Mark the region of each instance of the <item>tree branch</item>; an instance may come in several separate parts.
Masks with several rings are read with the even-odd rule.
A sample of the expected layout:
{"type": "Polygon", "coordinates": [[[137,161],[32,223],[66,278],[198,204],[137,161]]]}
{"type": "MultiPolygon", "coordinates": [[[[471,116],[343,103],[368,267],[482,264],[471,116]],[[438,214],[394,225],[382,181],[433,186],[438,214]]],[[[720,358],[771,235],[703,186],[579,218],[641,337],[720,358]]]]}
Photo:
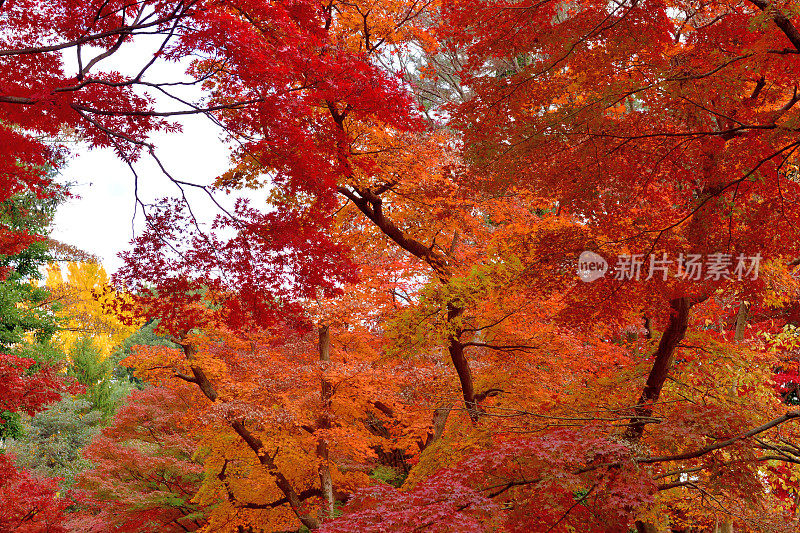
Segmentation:
{"type": "Polygon", "coordinates": [[[647,464],[660,462],[677,461],[697,458],[716,450],[729,446],[737,442],[766,431],[786,422],[800,417],[800,410],[796,411],[791,411],[767,423],[750,430],[730,439],[707,446],[694,451],[668,456],[662,456],[647,458],[639,458],[635,461],[642,464],[647,464]]]}
{"type": "Polygon", "coordinates": [[[800,52],[800,33],[783,11],[767,0],[748,0],[753,4],[763,11],[771,14],[773,21],[795,47],[800,52]]]}

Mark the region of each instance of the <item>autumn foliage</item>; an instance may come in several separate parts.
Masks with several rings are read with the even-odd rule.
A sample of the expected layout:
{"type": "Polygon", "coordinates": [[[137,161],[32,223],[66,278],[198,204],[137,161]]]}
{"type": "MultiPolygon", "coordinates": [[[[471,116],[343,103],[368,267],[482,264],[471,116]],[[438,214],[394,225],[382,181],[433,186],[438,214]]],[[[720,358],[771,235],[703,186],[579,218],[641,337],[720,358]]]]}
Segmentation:
{"type": "MultiPolygon", "coordinates": [[[[67,510],[53,483],[17,469],[0,455],[1,529],[96,531],[474,531],[569,532],[797,531],[800,514],[800,365],[798,350],[800,236],[799,107],[800,43],[796,5],[786,1],[441,1],[393,0],[345,2],[283,1],[34,2],[7,0],[0,5],[10,23],[0,38],[0,202],[20,192],[52,193],[48,170],[69,159],[62,136],[76,136],[96,148],[111,148],[129,165],[138,186],[137,160],[150,157],[178,195],[149,204],[133,198],[145,222],[109,287],[99,270],[83,273],[97,306],[66,305],[67,323],[104,335],[106,352],[141,324],[156,324],[164,343],[136,347],[122,363],[146,383],[82,453],[93,466],[79,476],[67,510]],[[232,141],[231,167],[208,186],[183,181],[163,165],[152,134],[177,130],[176,115],[203,114],[232,141]],[[159,48],[131,73],[104,69],[107,56],[156,35],[159,48]],[[219,209],[211,225],[199,220],[186,189],[201,188],[219,209]],[[159,60],[189,67],[184,75],[166,81],[150,75],[159,60]],[[604,276],[588,281],[580,263],[586,255],[608,262],[604,276]],[[192,103],[170,91],[189,84],[203,93],[192,103]],[[266,203],[245,199],[248,188],[265,191],[266,203]],[[175,105],[161,108],[156,93],[175,105]]],[[[56,397],[60,379],[55,370],[23,358],[2,355],[0,409],[33,413],[56,397]]],[[[39,237],[7,225],[0,227],[0,252],[9,256],[39,237]]]]}
{"type": "Polygon", "coordinates": [[[76,499],[88,512],[74,514],[69,523],[70,529],[85,531],[106,531],[110,528],[126,531],[178,531],[195,530],[204,525],[205,519],[201,508],[191,502],[199,486],[202,475],[202,465],[195,458],[197,443],[182,421],[186,397],[167,389],[153,388],[142,391],[134,391],[129,398],[129,403],[119,410],[112,424],[102,431],[83,452],[94,468],[82,474],[77,481],[76,499]]]}
{"type": "MultiPolygon", "coordinates": [[[[70,503],[58,495],[58,480],[46,478],[17,467],[14,463],[12,455],[0,454],[0,499],[3,503],[0,513],[0,529],[8,531],[30,532],[51,531],[58,532],[67,530],[63,527],[63,511],[70,503]]],[[[0,409],[3,414],[22,412],[32,414],[41,409],[46,404],[60,398],[59,392],[65,388],[64,378],[58,375],[53,367],[46,367],[34,372],[29,372],[34,361],[5,354],[0,354],[0,379],[4,385],[0,396],[0,409]]],[[[8,420],[3,417],[2,424],[8,424],[8,420]]]]}

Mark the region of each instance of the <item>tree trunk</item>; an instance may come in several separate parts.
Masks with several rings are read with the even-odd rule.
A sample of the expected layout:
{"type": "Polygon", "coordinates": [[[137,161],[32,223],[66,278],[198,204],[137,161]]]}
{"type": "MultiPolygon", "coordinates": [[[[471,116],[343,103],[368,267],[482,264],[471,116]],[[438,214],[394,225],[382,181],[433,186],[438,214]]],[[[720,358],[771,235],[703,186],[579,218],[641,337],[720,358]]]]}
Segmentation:
{"type": "MultiPolygon", "coordinates": [[[[673,310],[666,328],[655,353],[655,359],[644,388],[634,410],[634,414],[625,433],[625,438],[632,443],[638,442],[642,437],[647,420],[652,416],[653,405],[658,399],[674,359],[674,351],[685,335],[688,324],[689,313],[691,305],[688,297],[682,297],[671,300],[670,304],[673,310]]],[[[652,523],[636,521],[637,533],[662,533],[662,530],[652,523]]]]}
{"type": "MultiPolygon", "coordinates": [[[[326,505],[323,515],[329,517],[333,517],[335,499],[333,489],[332,478],[330,470],[328,445],[325,437],[320,437],[316,449],[316,453],[319,461],[318,473],[321,485],[321,489],[326,505]]],[[[330,429],[329,411],[332,393],[332,387],[323,376],[321,384],[322,411],[319,415],[318,429],[330,429]]],[[[319,339],[319,352],[320,362],[330,362],[330,335],[329,326],[323,325],[318,329],[319,339]]]]}
{"type": "Polygon", "coordinates": [[[685,335],[688,324],[689,313],[691,305],[688,297],[681,297],[672,300],[670,304],[673,310],[668,324],[665,330],[655,353],[655,359],[644,388],[634,410],[634,414],[625,433],[625,438],[632,443],[637,442],[641,439],[645,426],[653,411],[653,404],[658,401],[662,389],[674,359],[674,351],[685,335]]]}
{"type": "Polygon", "coordinates": [[[734,533],[734,529],[733,520],[727,517],[721,524],[718,520],[715,526],[714,533],[734,533]]]}
{"type": "MultiPolygon", "coordinates": [[[[446,256],[438,251],[432,246],[428,246],[407,235],[389,219],[384,215],[381,197],[368,189],[355,188],[351,190],[340,186],[337,190],[355,204],[382,232],[403,249],[418,258],[424,261],[433,269],[441,283],[446,285],[452,278],[453,272],[446,256]]],[[[460,341],[461,332],[455,332],[448,340],[448,352],[458,375],[466,408],[473,422],[477,421],[479,412],[469,362],[464,353],[464,345],[460,341]]],[[[448,321],[451,322],[463,315],[464,309],[451,303],[447,305],[448,321]]]]}
{"type": "Polygon", "coordinates": [[[746,302],[742,301],[740,304],[736,319],[735,328],[735,342],[742,342],[744,339],[744,335],[749,313],[749,307],[746,302]]]}
{"type": "Polygon", "coordinates": [[[637,521],[636,526],[637,533],[668,533],[664,529],[657,526],[653,524],[637,521]]]}
{"type": "Polygon", "coordinates": [[[318,343],[319,351],[319,355],[320,361],[330,361],[330,335],[329,326],[325,325],[321,325],[318,330],[319,339],[318,343]]]}
{"type": "Polygon", "coordinates": [[[452,407],[447,402],[436,406],[434,410],[431,430],[430,430],[424,443],[421,447],[421,451],[435,442],[441,437],[445,428],[452,407]]]}
{"type": "MultiPolygon", "coordinates": [[[[468,413],[473,422],[477,421],[479,412],[479,408],[475,396],[473,380],[468,361],[465,356],[464,351],[464,346],[460,339],[462,333],[458,330],[450,336],[448,344],[448,351],[456,371],[459,378],[465,405],[468,413]]],[[[452,304],[448,304],[448,322],[452,322],[463,315],[463,308],[452,304]]]]}
{"type": "MultiPolygon", "coordinates": [[[[230,426],[242,439],[256,455],[260,463],[273,478],[278,488],[284,495],[291,508],[302,524],[312,531],[319,528],[319,522],[315,517],[301,513],[301,499],[288,480],[278,468],[273,459],[267,452],[261,440],[246,427],[243,420],[229,421],[230,426]]],[[[185,375],[176,371],[176,377],[185,381],[196,384],[203,394],[212,402],[216,402],[219,394],[201,367],[191,364],[192,376],[185,375]]],[[[190,362],[194,361],[197,349],[182,338],[174,341],[183,348],[186,359],[190,362]]]]}

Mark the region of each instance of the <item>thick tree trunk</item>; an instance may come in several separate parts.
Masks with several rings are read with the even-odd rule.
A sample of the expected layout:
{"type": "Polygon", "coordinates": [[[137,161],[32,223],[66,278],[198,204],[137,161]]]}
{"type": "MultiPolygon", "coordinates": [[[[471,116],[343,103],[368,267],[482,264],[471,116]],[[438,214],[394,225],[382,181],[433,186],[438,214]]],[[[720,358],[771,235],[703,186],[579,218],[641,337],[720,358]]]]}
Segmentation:
{"type": "Polygon", "coordinates": [[[321,486],[322,495],[325,501],[324,516],[329,518],[333,516],[335,499],[333,489],[332,479],[329,464],[328,446],[326,440],[320,439],[317,445],[316,452],[319,459],[321,461],[318,470],[321,486]]]}
{"type": "Polygon", "coordinates": [[[682,297],[671,300],[672,314],[655,353],[655,359],[645,386],[634,410],[634,414],[625,433],[625,438],[631,442],[637,442],[641,439],[646,423],[652,415],[654,403],[658,401],[662,389],[674,359],[674,351],[685,335],[688,324],[689,313],[691,305],[688,297],[682,297]]]}
{"type": "Polygon", "coordinates": [[[641,522],[637,522],[636,525],[637,533],[667,533],[667,531],[653,524],[649,523],[641,522]]]}
{"type": "MultiPolygon", "coordinates": [[[[674,298],[670,303],[672,312],[667,326],[660,341],[655,353],[655,359],[645,386],[634,410],[634,414],[625,433],[625,438],[632,443],[638,442],[642,437],[647,420],[652,416],[653,405],[658,399],[674,359],[675,350],[685,336],[691,304],[688,297],[674,298]]],[[[637,533],[662,533],[658,527],[651,523],[636,521],[637,533]]]]}
{"type": "Polygon", "coordinates": [[[424,443],[420,447],[420,452],[438,440],[443,433],[452,407],[448,404],[438,404],[434,410],[431,430],[429,432],[424,443]]]}
{"type": "Polygon", "coordinates": [[[318,328],[318,335],[319,339],[318,343],[319,353],[319,360],[325,362],[330,361],[330,333],[329,326],[323,325],[318,328]]]}
{"type": "Polygon", "coordinates": [[[722,522],[717,522],[716,527],[715,525],[714,533],[734,533],[734,528],[733,519],[727,518],[722,522]]]}
{"type": "MultiPolygon", "coordinates": [[[[468,361],[465,356],[464,351],[464,346],[460,339],[462,333],[459,330],[451,335],[449,339],[448,350],[450,357],[458,376],[465,405],[470,417],[473,421],[477,421],[479,410],[475,395],[473,380],[468,361]]],[[[450,304],[448,306],[448,322],[452,322],[463,315],[463,308],[450,304]]]]}

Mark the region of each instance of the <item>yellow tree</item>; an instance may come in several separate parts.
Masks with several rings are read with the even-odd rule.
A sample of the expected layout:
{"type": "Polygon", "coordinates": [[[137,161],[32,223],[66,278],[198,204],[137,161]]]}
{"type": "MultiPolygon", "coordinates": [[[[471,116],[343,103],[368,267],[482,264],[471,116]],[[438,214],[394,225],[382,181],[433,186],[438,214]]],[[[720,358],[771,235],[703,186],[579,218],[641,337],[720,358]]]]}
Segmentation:
{"type": "Polygon", "coordinates": [[[62,329],[55,337],[67,353],[83,338],[90,338],[100,351],[102,357],[106,358],[116,346],[133,333],[138,327],[134,319],[117,314],[111,304],[120,299],[124,301],[126,297],[111,288],[107,274],[103,266],[95,262],[69,262],[66,267],[66,277],[61,266],[57,264],[51,264],[48,269],[46,283],[51,291],[53,303],[57,304],[56,314],[62,321],[62,329]]]}

